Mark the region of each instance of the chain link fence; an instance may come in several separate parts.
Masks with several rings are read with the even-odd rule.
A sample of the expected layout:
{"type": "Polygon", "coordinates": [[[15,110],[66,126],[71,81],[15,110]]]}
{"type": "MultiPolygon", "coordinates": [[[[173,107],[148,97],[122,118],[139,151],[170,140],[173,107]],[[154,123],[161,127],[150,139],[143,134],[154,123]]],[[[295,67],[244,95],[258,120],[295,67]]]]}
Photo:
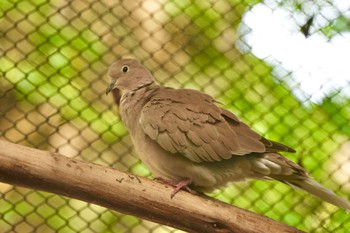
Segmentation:
{"type": "MultiPolygon", "coordinates": [[[[0,139],[32,147],[56,152],[144,176],[151,175],[139,160],[133,149],[126,129],[120,120],[117,107],[111,97],[104,94],[109,80],[106,74],[109,64],[122,57],[129,56],[137,58],[150,69],[160,83],[170,87],[198,89],[210,94],[252,127],[269,139],[282,142],[296,149],[298,153],[285,156],[304,166],[316,180],[350,200],[350,125],[349,72],[342,56],[349,46],[350,6],[346,1],[247,0],[191,1],[150,0],[142,1],[72,0],[2,0],[0,6],[0,139]],[[327,72],[326,67],[331,62],[336,68],[334,72],[327,72]],[[301,44],[293,44],[296,39],[301,44]],[[328,60],[318,60],[321,56],[328,60]],[[309,66],[317,67],[310,71],[309,66]]],[[[95,205],[47,193],[0,183],[0,232],[83,232],[180,232],[174,229],[111,211],[95,205]]],[[[277,182],[269,181],[251,181],[232,185],[210,194],[215,198],[269,217],[309,232],[346,232],[350,227],[350,217],[343,211],[318,199],[277,182]]]]}

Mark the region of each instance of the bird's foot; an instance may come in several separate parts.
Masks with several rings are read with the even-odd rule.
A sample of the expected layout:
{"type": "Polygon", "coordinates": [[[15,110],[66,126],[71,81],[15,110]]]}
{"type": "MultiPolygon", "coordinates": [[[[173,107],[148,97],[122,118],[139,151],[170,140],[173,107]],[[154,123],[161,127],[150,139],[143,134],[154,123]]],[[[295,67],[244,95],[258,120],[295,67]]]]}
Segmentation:
{"type": "Polygon", "coordinates": [[[178,193],[181,190],[186,190],[192,194],[198,194],[197,191],[194,190],[189,187],[189,186],[192,182],[193,181],[189,178],[184,178],[183,180],[177,181],[171,180],[167,180],[161,177],[156,177],[155,180],[160,182],[164,184],[170,185],[170,186],[174,187],[174,188],[171,194],[171,198],[173,198],[177,192],[178,193]]]}

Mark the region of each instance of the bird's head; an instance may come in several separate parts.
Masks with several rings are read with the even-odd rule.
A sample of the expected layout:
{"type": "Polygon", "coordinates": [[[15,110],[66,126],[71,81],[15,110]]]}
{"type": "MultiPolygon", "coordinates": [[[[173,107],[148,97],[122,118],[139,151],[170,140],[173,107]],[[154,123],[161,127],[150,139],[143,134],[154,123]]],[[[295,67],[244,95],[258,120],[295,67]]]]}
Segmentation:
{"type": "Polygon", "coordinates": [[[122,59],[115,62],[111,65],[109,69],[108,74],[111,79],[111,81],[106,91],[106,95],[114,89],[117,88],[121,90],[134,90],[154,82],[154,79],[152,75],[141,63],[134,59],[122,59]]]}

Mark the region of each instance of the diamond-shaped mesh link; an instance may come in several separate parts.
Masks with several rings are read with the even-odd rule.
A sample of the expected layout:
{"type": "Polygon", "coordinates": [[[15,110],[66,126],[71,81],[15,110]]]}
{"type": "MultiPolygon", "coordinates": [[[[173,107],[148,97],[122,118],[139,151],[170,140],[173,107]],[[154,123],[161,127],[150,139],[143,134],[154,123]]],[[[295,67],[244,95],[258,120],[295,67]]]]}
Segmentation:
{"type": "MultiPolygon", "coordinates": [[[[213,96],[255,129],[266,137],[286,144],[296,149],[298,153],[286,156],[304,166],[316,180],[349,199],[350,187],[350,153],[349,98],[350,88],[348,67],[342,65],[348,58],[333,53],[331,58],[338,70],[325,76],[324,64],[318,64],[307,48],[322,42],[331,51],[336,50],[337,44],[349,49],[350,6],[346,1],[246,0],[190,1],[150,0],[142,1],[72,0],[2,0],[0,6],[0,139],[36,148],[53,151],[69,156],[145,176],[151,175],[138,159],[132,148],[132,144],[111,97],[104,94],[109,80],[106,74],[108,66],[117,59],[129,55],[137,58],[152,71],[158,81],[166,86],[199,89],[213,96]],[[313,73],[304,70],[303,64],[317,66],[317,74],[328,79],[322,80],[313,79],[313,73]],[[291,37],[308,45],[288,50],[293,44],[291,37]],[[293,57],[304,62],[291,64],[287,58],[293,57]],[[269,15],[279,17],[268,22],[269,15]],[[287,42],[281,48],[277,42],[283,42],[287,42]],[[284,37],[272,36],[273,32],[284,37]]],[[[174,229],[111,211],[101,207],[55,195],[0,183],[0,232],[155,232],[180,232],[174,229]]],[[[345,212],[316,198],[293,189],[283,184],[271,181],[250,181],[245,183],[239,183],[213,193],[214,197],[310,232],[346,232],[350,227],[350,218],[345,212]]],[[[320,45],[314,52],[318,56],[328,56],[320,45]]]]}

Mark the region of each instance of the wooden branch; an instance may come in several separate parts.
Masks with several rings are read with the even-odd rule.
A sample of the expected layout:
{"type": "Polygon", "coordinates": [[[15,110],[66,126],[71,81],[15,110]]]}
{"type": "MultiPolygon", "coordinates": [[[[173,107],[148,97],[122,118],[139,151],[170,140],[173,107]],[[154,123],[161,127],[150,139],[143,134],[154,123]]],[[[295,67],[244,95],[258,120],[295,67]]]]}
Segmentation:
{"type": "Polygon", "coordinates": [[[198,196],[182,191],[178,192],[172,200],[170,196],[172,188],[151,180],[122,172],[103,166],[69,158],[58,154],[22,146],[0,140],[0,181],[11,184],[54,193],[96,204],[113,210],[184,230],[190,232],[247,232],[251,233],[266,232],[303,232],[299,230],[270,219],[216,200],[208,197],[198,196]]]}

